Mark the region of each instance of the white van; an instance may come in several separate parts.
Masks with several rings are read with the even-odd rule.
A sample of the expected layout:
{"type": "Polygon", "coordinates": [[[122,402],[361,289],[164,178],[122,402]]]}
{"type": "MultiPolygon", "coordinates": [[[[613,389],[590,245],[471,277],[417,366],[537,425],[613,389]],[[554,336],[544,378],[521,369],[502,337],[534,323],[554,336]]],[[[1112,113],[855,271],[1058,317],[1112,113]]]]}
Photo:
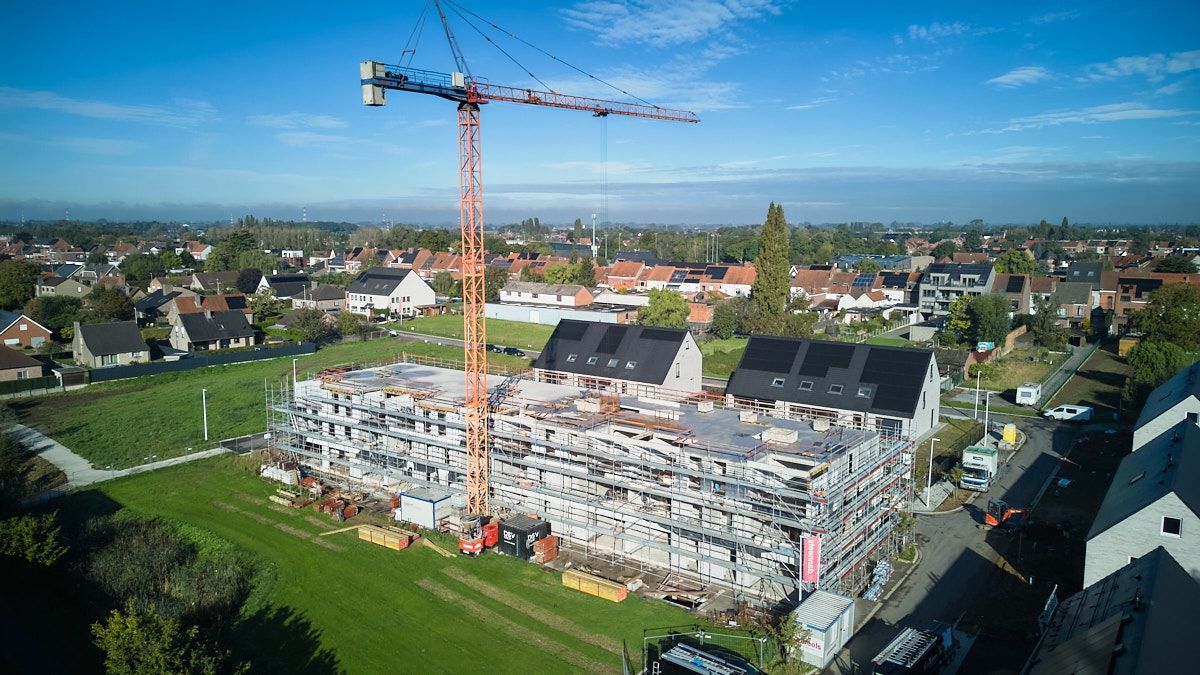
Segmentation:
{"type": "Polygon", "coordinates": [[[1041,396],[1041,384],[1037,383],[1024,383],[1017,388],[1015,400],[1018,405],[1036,406],[1041,396]]]}
{"type": "Polygon", "coordinates": [[[1092,419],[1095,410],[1091,406],[1075,405],[1061,405],[1054,408],[1043,411],[1043,416],[1050,419],[1069,421],[1088,421],[1092,419]]]}

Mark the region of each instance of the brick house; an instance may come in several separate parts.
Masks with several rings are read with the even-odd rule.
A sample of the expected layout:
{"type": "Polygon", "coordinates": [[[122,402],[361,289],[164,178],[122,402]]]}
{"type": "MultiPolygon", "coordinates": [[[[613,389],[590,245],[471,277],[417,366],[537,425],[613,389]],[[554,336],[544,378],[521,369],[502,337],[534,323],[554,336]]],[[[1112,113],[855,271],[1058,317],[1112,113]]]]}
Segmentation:
{"type": "Polygon", "coordinates": [[[16,348],[35,348],[39,347],[51,338],[51,331],[38,323],[21,314],[0,310],[0,340],[4,346],[16,348]]]}

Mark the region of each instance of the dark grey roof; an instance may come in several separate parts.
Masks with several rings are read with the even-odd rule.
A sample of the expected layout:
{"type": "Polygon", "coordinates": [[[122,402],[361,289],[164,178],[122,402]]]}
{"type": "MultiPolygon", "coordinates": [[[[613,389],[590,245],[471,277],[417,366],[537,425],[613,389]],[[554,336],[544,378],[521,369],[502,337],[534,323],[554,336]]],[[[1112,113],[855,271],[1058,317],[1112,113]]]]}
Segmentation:
{"type": "Polygon", "coordinates": [[[617,252],[613,258],[613,262],[619,262],[630,261],[641,262],[649,266],[656,266],[660,261],[651,251],[641,250],[623,250],[617,252]]]}
{"type": "Polygon", "coordinates": [[[1061,602],[1051,618],[1042,639],[1030,660],[1030,675],[1138,675],[1144,673],[1175,673],[1190,670],[1185,664],[1194,660],[1190,643],[1180,636],[1195,624],[1200,600],[1200,586],[1164,548],[1159,547],[1061,602]]]}
{"type": "Polygon", "coordinates": [[[1134,426],[1135,431],[1187,398],[1192,397],[1200,399],[1200,360],[1187,367],[1153,390],[1149,396],[1134,426]]]}
{"type": "Polygon", "coordinates": [[[320,284],[304,290],[297,298],[308,301],[317,301],[340,300],[345,298],[346,291],[336,286],[328,284],[320,284]]]}
{"type": "Polygon", "coordinates": [[[411,269],[380,268],[373,268],[363,272],[352,282],[347,286],[347,292],[370,295],[389,296],[412,271],[411,269]]]}
{"type": "MultiPolygon", "coordinates": [[[[983,283],[994,268],[990,265],[986,264],[935,263],[928,266],[925,271],[926,276],[933,274],[943,274],[948,275],[951,281],[958,281],[960,277],[965,275],[972,276],[978,276],[983,283]]],[[[925,282],[925,276],[923,276],[921,281],[925,282]]]]}
{"type": "Polygon", "coordinates": [[[1103,270],[1103,263],[1099,262],[1075,262],[1068,267],[1065,273],[1065,282],[1080,282],[1089,284],[1092,290],[1099,290],[1101,287],[1101,277],[1103,270]]]}
{"type": "Polygon", "coordinates": [[[300,294],[305,289],[312,285],[310,278],[307,274],[284,274],[282,275],[268,275],[264,276],[268,286],[275,292],[275,296],[279,298],[290,298],[300,294]]]}
{"type": "Polygon", "coordinates": [[[554,284],[534,282],[514,281],[508,281],[500,291],[512,293],[534,293],[548,295],[573,296],[585,288],[581,285],[573,284],[554,284]]]}
{"type": "Polygon", "coordinates": [[[738,366],[728,382],[726,393],[739,397],[766,400],[780,400],[806,405],[908,417],[916,413],[924,384],[929,377],[934,358],[933,350],[900,348],[792,338],[752,336],[738,366]]]}
{"type": "Polygon", "coordinates": [[[55,287],[67,281],[66,278],[58,276],[43,277],[39,282],[39,284],[44,286],[55,287]]]}
{"type": "Polygon", "coordinates": [[[235,286],[239,271],[226,271],[222,272],[200,272],[194,274],[194,279],[205,289],[216,289],[218,285],[222,287],[222,290],[227,290],[235,286]]]}
{"type": "Polygon", "coordinates": [[[655,384],[662,384],[668,376],[670,367],[689,333],[683,329],[660,328],[562,319],[559,323],[534,364],[534,368],[615,379],[655,384]]]}
{"type": "Polygon", "coordinates": [[[1091,539],[1169,494],[1174,494],[1196,514],[1200,516],[1200,443],[1200,426],[1184,419],[1170,430],[1153,439],[1123,459],[1117,469],[1103,501],[1098,509],[1087,538],[1091,539]]]}
{"type": "Polygon", "coordinates": [[[79,332],[82,341],[93,356],[147,351],[147,345],[141,334],[135,321],[116,322],[85,324],[80,325],[79,332]]]}
{"type": "Polygon", "coordinates": [[[1092,288],[1090,284],[1081,282],[1058,282],[1055,286],[1054,296],[1057,296],[1059,304],[1077,304],[1090,305],[1092,288]]]}
{"type": "Polygon", "coordinates": [[[66,278],[70,277],[77,272],[83,269],[84,265],[76,263],[68,263],[57,267],[54,271],[54,275],[66,278]]]}
{"type": "Polygon", "coordinates": [[[245,314],[240,311],[225,311],[223,312],[213,312],[209,315],[203,312],[183,314],[179,315],[179,320],[189,340],[194,343],[199,342],[208,342],[221,339],[230,339],[254,336],[254,329],[248,322],[245,314]]]}
{"type": "Polygon", "coordinates": [[[176,297],[182,294],[180,291],[172,291],[168,293],[164,293],[162,289],[157,289],[139,300],[134,305],[136,311],[144,312],[154,310],[166,304],[176,297]]]}
{"type": "Polygon", "coordinates": [[[34,367],[42,367],[42,362],[23,353],[0,344],[0,370],[34,367]]]}

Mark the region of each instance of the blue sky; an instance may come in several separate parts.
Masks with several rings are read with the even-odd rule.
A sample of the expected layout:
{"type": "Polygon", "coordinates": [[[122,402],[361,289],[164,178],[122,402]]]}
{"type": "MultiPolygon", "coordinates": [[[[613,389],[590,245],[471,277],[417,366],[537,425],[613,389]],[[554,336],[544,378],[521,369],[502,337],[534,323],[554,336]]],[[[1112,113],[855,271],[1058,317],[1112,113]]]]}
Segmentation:
{"type": "MultiPolygon", "coordinates": [[[[762,222],[768,201],[782,202],[792,222],[853,220],[1033,222],[1067,216],[1077,222],[1196,222],[1200,215],[1200,3],[1140,3],[803,3],[784,0],[595,0],[538,3],[459,0],[461,5],[568,62],[656,104],[691,109],[703,119],[697,126],[494,103],[483,107],[485,219],[495,223],[533,216],[564,222],[596,212],[620,222],[721,223],[762,222]]],[[[397,62],[425,2],[412,0],[384,6],[320,2],[256,3],[8,3],[0,59],[0,219],[73,217],[212,219],[245,214],[333,220],[455,223],[457,183],[454,105],[435,97],[393,93],[384,109],[360,105],[358,61],[397,62]]],[[[608,98],[623,97],[472,19],[532,72],[557,91],[608,98]]],[[[501,84],[538,85],[452,11],[451,20],[473,73],[501,84]]],[[[439,25],[431,20],[421,34],[413,66],[449,72],[453,64],[439,25]]]]}

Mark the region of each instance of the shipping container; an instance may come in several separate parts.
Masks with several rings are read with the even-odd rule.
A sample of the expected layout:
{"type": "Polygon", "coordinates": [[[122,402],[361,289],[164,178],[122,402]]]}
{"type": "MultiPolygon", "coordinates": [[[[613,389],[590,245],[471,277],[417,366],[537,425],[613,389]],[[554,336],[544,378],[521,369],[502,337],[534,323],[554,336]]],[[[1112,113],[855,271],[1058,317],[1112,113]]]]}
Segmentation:
{"type": "Polygon", "coordinates": [[[583,592],[615,602],[622,602],[627,596],[627,588],[622,584],[575,570],[567,570],[562,573],[562,582],[565,587],[583,592]]]}
{"type": "Polygon", "coordinates": [[[517,515],[505,519],[500,523],[499,540],[497,547],[498,552],[525,560],[530,559],[534,553],[534,543],[551,535],[551,527],[548,521],[530,517],[525,515],[517,515]]]}
{"type": "Polygon", "coordinates": [[[450,498],[449,494],[428,489],[416,489],[400,495],[400,507],[398,519],[415,524],[420,527],[431,530],[437,529],[438,522],[447,516],[450,510],[450,498]]]}
{"type": "Polygon", "coordinates": [[[808,633],[800,649],[800,659],[819,669],[825,668],[854,634],[854,599],[825,591],[818,590],[808,595],[793,614],[794,620],[808,633]]]}

